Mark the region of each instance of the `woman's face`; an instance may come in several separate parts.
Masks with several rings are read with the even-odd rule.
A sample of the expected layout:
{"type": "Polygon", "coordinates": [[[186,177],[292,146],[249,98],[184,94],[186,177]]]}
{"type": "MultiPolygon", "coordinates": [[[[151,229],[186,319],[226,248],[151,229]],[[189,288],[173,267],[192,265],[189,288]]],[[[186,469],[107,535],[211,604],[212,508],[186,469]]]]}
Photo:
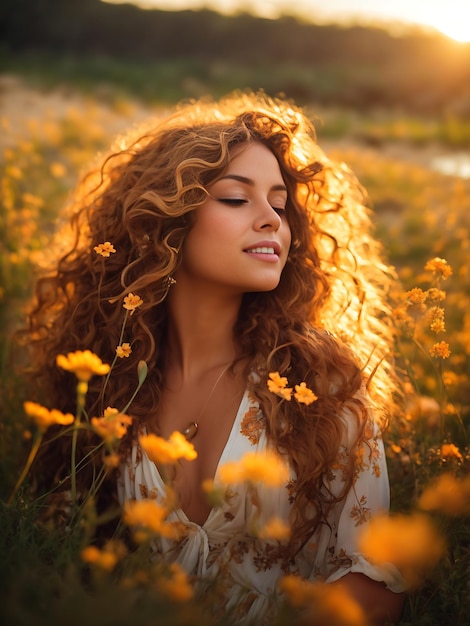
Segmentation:
{"type": "Polygon", "coordinates": [[[187,276],[193,286],[198,285],[238,293],[273,290],[278,284],[287,259],[291,240],[291,232],[286,216],[287,191],[277,160],[270,150],[261,143],[253,142],[235,151],[227,170],[207,188],[210,196],[197,210],[195,223],[184,242],[182,264],[175,275],[178,283],[187,276]]]}

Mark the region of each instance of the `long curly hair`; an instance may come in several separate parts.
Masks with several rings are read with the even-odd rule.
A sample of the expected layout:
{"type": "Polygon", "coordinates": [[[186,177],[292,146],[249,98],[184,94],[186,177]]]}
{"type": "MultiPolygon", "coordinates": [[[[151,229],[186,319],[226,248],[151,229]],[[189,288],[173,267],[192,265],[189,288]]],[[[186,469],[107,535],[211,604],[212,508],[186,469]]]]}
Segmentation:
{"type": "MultiPolygon", "coordinates": [[[[63,411],[74,411],[74,377],[55,366],[56,354],[89,349],[111,364],[120,340],[132,343],[132,356],[117,360],[103,392],[103,381],[95,376],[89,383],[88,412],[100,416],[106,406],[123,407],[137,384],[137,362],[147,362],[149,375],[128,411],[139,426],[158,411],[166,345],[168,277],[180,266],[184,239],[191,229],[197,209],[207,198],[207,187],[227,169],[234,148],[255,141],[263,143],[275,155],[288,190],[287,218],[292,234],[291,250],[278,287],[270,292],[245,293],[235,331],[241,355],[257,375],[249,380],[265,416],[266,434],[277,449],[287,455],[297,475],[294,503],[294,523],[300,537],[320,523],[335,498],[325,491],[325,477],[337,456],[344,429],[339,416],[347,405],[356,418],[360,438],[373,402],[376,418],[384,427],[395,389],[391,356],[393,329],[386,295],[394,276],[374,235],[365,192],[347,166],[329,160],[316,142],[315,129],[307,115],[291,102],[258,93],[234,93],[216,102],[208,99],[182,104],[170,116],[156,120],[118,140],[108,155],[81,180],[71,203],[66,224],[60,233],[60,247],[48,272],[38,280],[26,334],[32,354],[32,380],[48,402],[63,411]],[[266,388],[267,375],[274,370],[288,377],[291,384],[305,381],[319,399],[308,407],[292,402],[283,402],[266,388]],[[134,315],[129,315],[122,337],[123,299],[129,293],[138,294],[144,301],[134,315]],[[116,251],[106,259],[95,252],[94,247],[109,241],[116,251]]],[[[56,443],[42,460],[43,476],[58,480],[60,451],[56,443]]],[[[344,489],[351,484],[354,467],[344,489]]],[[[124,449],[133,436],[130,430],[124,449]]],[[[79,476],[86,483],[86,471],[79,476]]]]}

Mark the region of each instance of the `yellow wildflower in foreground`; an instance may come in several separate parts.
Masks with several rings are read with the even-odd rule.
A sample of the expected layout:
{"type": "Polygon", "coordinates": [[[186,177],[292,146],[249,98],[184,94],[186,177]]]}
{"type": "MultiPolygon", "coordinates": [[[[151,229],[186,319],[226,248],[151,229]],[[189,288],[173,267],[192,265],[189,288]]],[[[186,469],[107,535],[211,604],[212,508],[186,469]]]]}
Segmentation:
{"type": "Polygon", "coordinates": [[[430,355],[434,358],[440,358],[445,359],[449,357],[451,353],[448,342],[442,341],[435,344],[431,347],[429,351],[430,355]]]}
{"type": "Polygon", "coordinates": [[[279,372],[271,372],[267,381],[267,384],[269,391],[281,397],[286,400],[291,400],[292,392],[292,388],[287,388],[288,381],[286,377],[281,377],[279,372]]]}
{"type": "Polygon", "coordinates": [[[280,580],[279,589],[285,596],[291,606],[305,610],[304,618],[301,622],[313,626],[367,626],[368,622],[362,608],[351,596],[345,587],[340,584],[332,585],[321,583],[313,583],[292,575],[287,575],[280,580]]]}
{"type": "Polygon", "coordinates": [[[110,253],[115,253],[116,251],[113,245],[108,241],[105,242],[94,247],[94,251],[98,254],[104,257],[110,257],[110,253]]]}
{"type": "Polygon", "coordinates": [[[83,549],[81,553],[81,557],[84,562],[94,566],[105,571],[112,571],[119,560],[124,556],[126,549],[122,543],[110,541],[101,550],[92,544],[83,549]]]}
{"type": "Polygon", "coordinates": [[[439,511],[449,516],[470,515],[470,475],[461,480],[449,473],[442,475],[438,478],[424,490],[419,500],[419,506],[422,510],[429,511],[439,511]]]}
{"type": "Polygon", "coordinates": [[[286,464],[279,455],[271,451],[267,450],[263,453],[248,452],[238,461],[232,461],[227,463],[220,467],[219,474],[220,481],[224,484],[237,484],[245,482],[261,482],[266,486],[272,487],[281,486],[287,482],[289,478],[289,471],[286,464]]]}
{"type": "Polygon", "coordinates": [[[132,418],[129,416],[120,412],[117,408],[108,407],[106,408],[102,417],[94,417],[91,419],[91,423],[95,431],[107,444],[123,438],[127,431],[128,426],[132,424],[132,418]]]}
{"type": "Polygon", "coordinates": [[[80,382],[88,382],[94,374],[102,376],[107,374],[110,370],[110,366],[102,362],[100,358],[89,350],[68,353],[67,355],[58,355],[56,358],[57,365],[63,369],[74,373],[80,382]]]}
{"type": "Polygon", "coordinates": [[[140,296],[130,293],[124,298],[123,308],[130,311],[131,316],[135,311],[135,310],[143,304],[143,301],[140,296]]]}
{"type": "Polygon", "coordinates": [[[186,439],[182,433],[175,431],[170,435],[168,440],[153,434],[139,436],[139,442],[142,448],[147,454],[151,461],[163,464],[174,463],[179,459],[183,458],[189,461],[193,460],[197,457],[197,453],[193,445],[186,439]]]}
{"type": "Polygon", "coordinates": [[[399,569],[409,586],[413,587],[420,583],[429,569],[435,566],[443,554],[445,547],[445,542],[427,517],[421,514],[415,514],[411,516],[400,515],[392,516],[378,516],[373,518],[360,536],[359,549],[374,562],[381,564],[391,563],[399,569]]]}
{"type": "Polygon", "coordinates": [[[428,271],[431,271],[441,277],[445,280],[452,275],[452,268],[445,259],[435,257],[435,258],[427,262],[424,269],[428,271]]]}
{"type": "Polygon", "coordinates": [[[26,414],[34,420],[40,432],[44,433],[49,427],[55,424],[64,425],[71,425],[74,421],[74,416],[69,413],[65,414],[55,409],[49,410],[41,405],[30,401],[26,401],[23,406],[26,414]]]}
{"type": "Polygon", "coordinates": [[[175,562],[169,565],[169,577],[161,576],[158,578],[157,587],[160,592],[174,601],[179,602],[185,602],[191,599],[194,594],[193,588],[189,581],[186,572],[175,562]]]}
{"type": "Polygon", "coordinates": [[[281,541],[285,541],[289,539],[291,531],[290,526],[281,519],[277,517],[271,517],[268,521],[260,530],[258,533],[258,537],[265,539],[269,539],[281,541]]]}
{"type": "Polygon", "coordinates": [[[121,345],[117,346],[116,351],[116,353],[117,357],[122,358],[128,358],[132,352],[132,351],[131,347],[129,343],[122,343],[121,345]]]}
{"type": "Polygon", "coordinates": [[[458,447],[453,444],[442,444],[441,449],[441,456],[446,459],[454,458],[458,460],[463,460],[463,457],[458,447]]]}
{"type": "MultiPolygon", "coordinates": [[[[138,501],[127,501],[124,506],[124,511],[123,520],[128,526],[142,528],[152,533],[166,537],[173,538],[177,537],[177,529],[174,524],[165,521],[169,512],[167,508],[159,504],[154,500],[142,500],[138,501]]],[[[137,536],[137,540],[144,540],[149,538],[147,533],[141,531],[137,536]]]]}
{"type": "Polygon", "coordinates": [[[312,390],[307,387],[305,382],[301,382],[300,385],[295,385],[295,392],[294,396],[298,402],[304,404],[308,405],[316,401],[318,398],[312,390]]]}

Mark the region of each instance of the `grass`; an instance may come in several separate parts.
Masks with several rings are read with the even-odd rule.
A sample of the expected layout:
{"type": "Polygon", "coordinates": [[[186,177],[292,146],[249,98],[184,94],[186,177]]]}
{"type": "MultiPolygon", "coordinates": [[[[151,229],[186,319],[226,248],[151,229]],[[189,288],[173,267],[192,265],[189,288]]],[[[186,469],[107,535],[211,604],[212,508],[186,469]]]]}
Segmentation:
{"type": "MultiPolygon", "coordinates": [[[[437,338],[429,329],[425,316],[404,324],[396,362],[413,389],[405,414],[395,423],[386,439],[394,512],[415,512],[420,496],[432,481],[447,472],[460,481],[469,469],[468,433],[470,421],[470,260],[470,181],[442,176],[416,165],[346,148],[331,154],[350,165],[368,190],[378,234],[400,278],[395,296],[398,309],[406,300],[406,292],[416,287],[426,290],[434,286],[435,275],[423,269],[428,260],[437,257],[448,260],[454,273],[438,286],[445,291],[445,333],[437,338]],[[452,354],[446,359],[431,359],[429,349],[440,338],[448,343],[452,354]]],[[[0,323],[6,331],[1,338],[1,382],[0,495],[5,502],[18,475],[29,445],[23,434],[29,429],[22,412],[22,401],[29,398],[19,379],[11,372],[8,357],[11,346],[11,331],[22,322],[24,304],[30,292],[33,268],[46,253],[57,215],[82,167],[108,144],[118,118],[123,127],[133,123],[136,109],[122,95],[105,98],[105,109],[92,98],[93,85],[102,77],[97,66],[95,78],[87,78],[88,95],[82,105],[46,119],[24,121],[29,129],[19,137],[5,125],[6,134],[11,140],[1,159],[0,268],[0,323]]],[[[3,581],[0,602],[0,618],[10,626],[82,624],[101,626],[126,624],[220,624],[196,603],[176,603],[142,586],[116,589],[117,580],[129,573],[118,570],[111,576],[88,570],[79,555],[93,530],[85,525],[66,534],[50,521],[38,525],[39,504],[21,493],[12,506],[0,505],[0,576],[3,581]]],[[[448,546],[437,567],[429,568],[417,589],[408,598],[400,626],[435,626],[447,623],[461,626],[470,622],[469,592],[470,564],[470,532],[467,515],[449,515],[438,510],[429,514],[448,546]]],[[[417,142],[431,141],[441,133],[427,121],[365,119],[338,113],[329,130],[322,129],[322,136],[369,132],[384,142],[408,135],[414,123],[417,142]]],[[[136,75],[136,84],[146,80],[136,75]]]]}

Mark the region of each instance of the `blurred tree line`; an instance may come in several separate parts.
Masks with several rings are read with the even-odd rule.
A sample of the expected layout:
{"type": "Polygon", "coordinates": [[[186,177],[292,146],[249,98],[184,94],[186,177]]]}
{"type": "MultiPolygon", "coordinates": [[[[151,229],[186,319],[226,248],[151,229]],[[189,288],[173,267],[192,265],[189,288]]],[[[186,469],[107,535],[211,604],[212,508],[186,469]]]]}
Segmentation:
{"type": "Polygon", "coordinates": [[[322,104],[338,104],[362,109],[376,106],[395,107],[424,114],[450,114],[470,119],[470,45],[458,44],[442,36],[416,31],[396,36],[381,28],[351,26],[319,25],[286,15],[274,21],[242,13],[229,17],[210,10],[178,11],[144,10],[130,4],[110,4],[97,0],[3,0],[0,4],[0,51],[4,57],[12,58],[22,54],[47,53],[56,58],[107,58],[136,63],[175,61],[198,63],[214,81],[236,73],[236,68],[244,68],[244,78],[251,71],[263,69],[267,88],[272,92],[283,92],[301,102],[312,101],[322,104]]]}

